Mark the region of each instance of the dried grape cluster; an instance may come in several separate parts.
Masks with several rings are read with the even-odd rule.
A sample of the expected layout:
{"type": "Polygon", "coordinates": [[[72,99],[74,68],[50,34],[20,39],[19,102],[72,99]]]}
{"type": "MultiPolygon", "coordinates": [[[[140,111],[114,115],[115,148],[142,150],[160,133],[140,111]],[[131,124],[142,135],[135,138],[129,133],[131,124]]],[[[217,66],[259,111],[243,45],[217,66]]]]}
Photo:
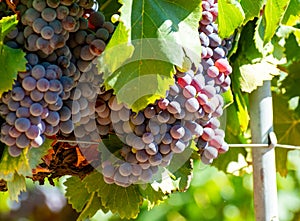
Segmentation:
{"type": "Polygon", "coordinates": [[[12,90],[1,96],[0,113],[6,120],[1,129],[1,141],[9,146],[9,153],[13,156],[19,156],[25,147],[38,147],[44,142],[45,137],[55,135],[76,140],[83,153],[90,148],[98,148],[98,143],[110,134],[116,135],[124,144],[113,154],[102,154],[100,170],[106,183],[115,184],[126,187],[132,184],[151,182],[160,169],[169,165],[175,154],[183,153],[194,141],[203,162],[210,163],[220,154],[228,151],[228,146],[224,140],[225,135],[218,119],[222,114],[224,102],[221,94],[229,89],[230,85],[229,75],[232,70],[226,57],[231,43],[218,37],[218,27],[215,21],[218,14],[218,6],[216,0],[202,0],[202,19],[199,24],[199,37],[202,47],[200,64],[191,63],[189,68],[185,72],[178,67],[175,76],[175,84],[170,87],[165,96],[138,113],[133,112],[127,105],[118,102],[112,90],[105,90],[102,86],[103,80],[96,67],[96,59],[102,53],[114,30],[112,23],[105,21],[103,14],[92,9],[93,0],[79,0],[75,1],[63,0],[22,0],[17,9],[21,12],[21,21],[18,28],[7,35],[6,44],[12,47],[21,48],[27,52],[27,71],[19,74],[12,90]]]}

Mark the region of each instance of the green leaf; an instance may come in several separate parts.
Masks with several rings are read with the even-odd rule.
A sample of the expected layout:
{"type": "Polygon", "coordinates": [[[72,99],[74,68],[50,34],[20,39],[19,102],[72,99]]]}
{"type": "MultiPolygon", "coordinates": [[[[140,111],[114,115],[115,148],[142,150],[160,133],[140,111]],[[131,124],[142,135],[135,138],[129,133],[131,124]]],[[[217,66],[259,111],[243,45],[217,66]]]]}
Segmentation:
{"type": "Polygon", "coordinates": [[[263,21],[265,25],[264,35],[263,40],[264,44],[265,44],[271,40],[271,39],[274,35],[282,19],[290,0],[268,0],[266,4],[263,17],[263,21]]]}
{"type": "Polygon", "coordinates": [[[300,1],[298,0],[290,0],[288,7],[289,8],[287,8],[281,23],[289,26],[293,26],[300,22],[300,1]]]}
{"type": "Polygon", "coordinates": [[[84,221],[87,219],[85,218],[90,218],[94,216],[98,210],[102,208],[101,200],[97,195],[97,193],[93,192],[90,196],[90,197],[87,203],[77,219],[77,221],[84,221]]]}
{"type": "MultiPolygon", "coordinates": [[[[281,95],[273,93],[272,98],[273,96],[274,116],[274,130],[278,139],[278,143],[282,144],[286,144],[299,146],[300,142],[298,138],[300,134],[300,117],[299,112],[288,109],[289,106],[288,103],[289,100],[285,97],[281,95]]],[[[277,170],[281,175],[286,176],[288,171],[287,168],[287,149],[276,148],[276,166],[277,170]]]]}
{"type": "Polygon", "coordinates": [[[179,168],[174,174],[177,180],[178,179],[179,179],[178,190],[181,191],[185,191],[189,188],[192,177],[193,167],[193,161],[191,160],[187,160],[184,165],[179,168]]]}
{"type": "Polygon", "coordinates": [[[32,169],[36,167],[39,164],[43,162],[42,159],[42,157],[46,155],[51,147],[53,140],[49,139],[46,139],[44,143],[38,148],[32,148],[28,151],[27,155],[28,161],[29,159],[29,164],[32,169]]]}
{"type": "Polygon", "coordinates": [[[222,94],[223,100],[224,98],[224,109],[226,108],[234,102],[233,94],[231,89],[222,94]]]}
{"type": "Polygon", "coordinates": [[[300,49],[300,44],[298,44],[296,39],[295,35],[289,35],[287,39],[286,38],[285,51],[286,57],[288,61],[296,61],[300,60],[300,54],[298,52],[300,49]]]}
{"type": "Polygon", "coordinates": [[[147,105],[164,96],[170,85],[174,84],[173,74],[175,73],[174,64],[182,68],[186,56],[196,63],[200,60],[199,53],[201,49],[198,34],[198,24],[201,14],[200,0],[189,2],[183,0],[167,1],[134,1],[124,1],[120,10],[121,14],[120,18],[120,22],[112,38],[105,51],[99,60],[99,70],[104,73],[105,87],[114,89],[119,102],[124,102],[136,112],[146,107],[147,105]]]}
{"type": "Polygon", "coordinates": [[[26,71],[26,64],[25,53],[20,49],[14,49],[9,47],[5,45],[3,45],[2,49],[0,52],[0,67],[1,65],[0,74],[1,79],[0,84],[0,95],[1,97],[2,93],[7,91],[11,89],[15,79],[17,78],[17,75],[18,71],[26,71]]]}
{"type": "Polygon", "coordinates": [[[285,92],[285,96],[288,100],[294,97],[300,96],[299,88],[300,79],[299,75],[300,65],[300,61],[298,61],[290,64],[287,68],[288,75],[286,77],[281,83],[280,89],[284,91],[285,92]]]}
{"type": "Polygon", "coordinates": [[[136,218],[141,208],[139,208],[143,201],[143,199],[139,192],[138,186],[132,185],[126,188],[113,184],[108,184],[104,182],[102,175],[98,172],[94,172],[85,178],[84,181],[89,192],[97,192],[99,197],[101,198],[102,205],[108,209],[113,213],[118,213],[121,218],[136,218]]]}
{"type": "Polygon", "coordinates": [[[241,6],[240,2],[236,0],[229,0],[231,1],[225,0],[219,0],[218,3],[218,16],[217,20],[219,27],[219,34],[221,38],[225,38],[230,36],[234,33],[235,29],[239,27],[243,22],[245,18],[245,15],[242,7],[241,6]]]}
{"type": "Polygon", "coordinates": [[[244,23],[245,25],[249,20],[253,20],[255,17],[259,17],[260,13],[260,9],[261,10],[263,6],[265,1],[263,0],[255,0],[257,1],[249,0],[242,0],[240,1],[241,7],[242,7],[245,14],[245,18],[244,23]]]}
{"type": "Polygon", "coordinates": [[[173,75],[175,72],[173,65],[170,63],[162,61],[148,60],[141,61],[136,61],[123,66],[115,72],[107,79],[106,83],[109,87],[113,88],[119,102],[123,102],[129,105],[134,112],[137,112],[143,109],[149,104],[154,103],[158,99],[165,96],[166,92],[170,86],[174,84],[174,80],[173,75]]]}
{"type": "Polygon", "coordinates": [[[24,149],[21,154],[21,155],[17,157],[13,157],[9,155],[8,151],[8,147],[6,147],[3,154],[2,158],[0,162],[0,179],[3,179],[7,181],[11,181],[13,178],[15,173],[17,173],[26,177],[27,176],[31,176],[32,174],[32,169],[29,164],[28,158],[26,157],[28,149],[29,148],[24,149]]]}
{"type": "Polygon", "coordinates": [[[150,184],[147,184],[143,185],[139,185],[139,191],[142,197],[148,201],[148,207],[149,209],[154,207],[154,206],[158,204],[164,200],[165,194],[160,190],[162,189],[155,190],[150,184]]]}
{"type": "Polygon", "coordinates": [[[25,177],[16,173],[14,173],[13,179],[8,181],[7,182],[7,186],[9,194],[10,199],[18,202],[18,197],[22,191],[26,191],[26,186],[25,177]]]}
{"type": "Polygon", "coordinates": [[[3,41],[6,35],[15,28],[18,23],[17,16],[17,14],[16,14],[14,15],[13,15],[1,18],[0,23],[0,48],[2,47],[3,43],[3,41]]]}
{"type": "Polygon", "coordinates": [[[85,186],[85,183],[79,178],[75,176],[72,176],[65,181],[64,184],[66,187],[66,191],[65,196],[67,197],[68,201],[72,206],[72,208],[76,210],[77,212],[81,212],[91,197],[91,194],[90,194],[85,186]]]}
{"type": "Polygon", "coordinates": [[[110,20],[111,16],[114,14],[116,14],[121,6],[121,5],[118,0],[108,0],[110,1],[104,0],[97,0],[100,6],[99,8],[101,12],[105,15],[106,19],[106,20],[110,20]]]}

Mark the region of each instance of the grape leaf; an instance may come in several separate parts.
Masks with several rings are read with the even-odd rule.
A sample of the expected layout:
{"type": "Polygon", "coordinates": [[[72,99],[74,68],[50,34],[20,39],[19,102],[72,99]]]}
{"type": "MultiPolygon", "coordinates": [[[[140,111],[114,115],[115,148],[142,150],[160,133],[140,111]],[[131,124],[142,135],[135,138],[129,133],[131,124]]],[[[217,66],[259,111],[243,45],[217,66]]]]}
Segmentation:
{"type": "Polygon", "coordinates": [[[101,200],[97,195],[97,193],[93,192],[90,196],[90,197],[87,203],[77,219],[77,221],[84,221],[88,218],[90,218],[94,216],[98,210],[102,208],[101,200]]]}
{"type": "Polygon", "coordinates": [[[300,80],[299,71],[300,65],[300,61],[298,61],[291,63],[287,68],[287,72],[289,73],[286,77],[281,83],[280,89],[285,91],[285,94],[284,94],[287,99],[290,99],[294,97],[300,96],[299,87],[300,80]]]}
{"type": "Polygon", "coordinates": [[[5,179],[3,180],[9,181],[13,179],[15,173],[18,173],[19,175],[28,176],[32,175],[31,167],[30,167],[28,159],[26,156],[28,150],[27,148],[23,150],[20,156],[16,157],[11,157],[8,152],[8,147],[6,147],[1,160],[0,163],[0,179],[5,179]]]}
{"type": "Polygon", "coordinates": [[[3,43],[3,41],[6,35],[15,28],[18,23],[17,17],[16,13],[15,15],[13,15],[1,18],[0,23],[0,48],[2,47],[3,43]]]}
{"type": "Polygon", "coordinates": [[[258,17],[263,6],[265,1],[263,0],[255,0],[257,1],[249,0],[242,0],[240,1],[241,7],[242,7],[245,14],[245,19],[243,23],[246,24],[249,20],[253,20],[256,17],[258,17]]]}
{"type": "MultiPolygon", "coordinates": [[[[300,116],[298,111],[293,111],[288,108],[288,103],[289,99],[288,99],[282,95],[273,93],[272,98],[273,96],[273,105],[275,108],[273,109],[274,115],[274,130],[277,136],[278,143],[283,144],[297,145],[298,147],[300,144],[299,140],[300,132],[300,116]]],[[[287,176],[287,150],[280,148],[276,148],[276,167],[278,172],[283,176],[287,176]]]]}
{"type": "Polygon", "coordinates": [[[126,188],[113,184],[107,184],[103,179],[102,175],[98,172],[94,172],[85,178],[84,181],[89,192],[97,192],[99,198],[101,198],[102,206],[110,210],[114,213],[118,213],[121,218],[136,218],[140,210],[139,208],[143,201],[143,199],[139,192],[137,185],[132,185],[126,188]]]}
{"type": "Polygon", "coordinates": [[[223,107],[224,109],[230,105],[234,102],[233,97],[233,95],[232,90],[229,90],[224,93],[222,95],[224,102],[224,107],[223,107]]]}
{"type": "Polygon", "coordinates": [[[27,156],[28,161],[29,159],[29,164],[32,169],[36,167],[39,163],[42,163],[42,157],[46,155],[48,151],[51,147],[53,140],[49,139],[46,139],[44,143],[38,148],[32,148],[28,151],[27,156]]]}
{"type": "Polygon", "coordinates": [[[295,35],[288,35],[288,38],[286,39],[285,50],[286,57],[288,61],[296,61],[300,60],[300,54],[298,52],[300,49],[300,44],[298,44],[296,39],[295,35]]]}
{"type": "Polygon", "coordinates": [[[26,71],[26,64],[25,53],[20,49],[14,49],[9,47],[5,45],[3,45],[2,49],[0,52],[0,67],[1,65],[0,74],[1,78],[0,85],[0,95],[1,97],[2,93],[7,91],[11,89],[15,79],[17,78],[17,75],[18,71],[26,71]]]}
{"type": "Polygon", "coordinates": [[[245,18],[245,14],[241,5],[239,1],[235,0],[227,1],[229,0],[219,0],[218,3],[218,16],[217,20],[219,27],[219,34],[221,38],[225,38],[228,37],[234,33],[235,29],[239,27],[243,22],[245,18]]]}
{"type": "Polygon", "coordinates": [[[18,197],[22,191],[26,191],[26,186],[25,177],[16,173],[14,173],[13,179],[8,181],[7,182],[7,186],[9,194],[10,199],[18,202],[18,197]]]}
{"type": "Polygon", "coordinates": [[[274,65],[270,63],[262,61],[262,62],[257,63],[253,64],[244,64],[239,67],[240,75],[240,82],[241,90],[245,92],[250,93],[258,87],[263,85],[263,81],[267,80],[271,80],[274,75],[279,75],[280,70],[274,65]]]}
{"type": "Polygon", "coordinates": [[[199,62],[200,58],[199,54],[201,47],[198,35],[198,24],[201,14],[200,0],[189,2],[181,0],[169,1],[130,1],[124,1],[120,11],[120,22],[111,40],[102,56],[100,57],[98,66],[101,72],[104,72],[105,87],[114,89],[119,102],[124,102],[136,112],[144,108],[149,104],[160,98],[165,96],[166,92],[174,82],[173,76],[175,72],[174,64],[182,68],[186,55],[194,62],[199,62]]]}
{"type": "Polygon", "coordinates": [[[261,21],[264,27],[263,40],[264,44],[265,44],[271,40],[271,39],[274,35],[283,17],[285,11],[288,6],[290,0],[268,0],[266,4],[263,16],[263,18],[261,21]]]}
{"type": "Polygon", "coordinates": [[[121,5],[118,0],[112,0],[108,1],[106,0],[97,0],[100,6],[99,8],[101,12],[105,15],[106,19],[106,20],[110,20],[110,19],[112,15],[117,13],[121,5]]]}
{"type": "Polygon", "coordinates": [[[193,161],[191,160],[187,160],[184,165],[179,168],[174,174],[177,180],[178,179],[179,179],[178,190],[181,191],[185,191],[189,188],[192,177],[193,167],[193,161]]]}
{"type": "Polygon", "coordinates": [[[164,198],[165,194],[160,190],[162,189],[155,190],[150,184],[146,184],[144,185],[139,185],[139,192],[143,198],[147,200],[148,202],[148,207],[149,209],[154,207],[154,206],[158,204],[162,201],[164,200],[164,198]]]}
{"type": "Polygon", "coordinates": [[[1,79],[0,84],[0,98],[2,94],[2,93],[11,89],[15,79],[16,79],[18,70],[19,71],[25,71],[26,69],[26,64],[25,53],[20,49],[14,49],[7,46],[3,44],[4,37],[18,24],[17,15],[11,15],[13,16],[3,17],[0,21],[0,67],[1,65],[0,74],[1,79]]]}
{"type": "Polygon", "coordinates": [[[293,26],[300,22],[300,2],[297,0],[290,0],[288,7],[289,8],[287,8],[281,23],[289,26],[293,26]]]}
{"type": "Polygon", "coordinates": [[[77,212],[81,212],[86,204],[91,197],[91,195],[88,191],[85,186],[85,183],[79,178],[75,176],[72,176],[65,181],[64,184],[66,187],[66,191],[65,195],[68,200],[68,202],[73,206],[71,207],[77,211],[77,212]]]}

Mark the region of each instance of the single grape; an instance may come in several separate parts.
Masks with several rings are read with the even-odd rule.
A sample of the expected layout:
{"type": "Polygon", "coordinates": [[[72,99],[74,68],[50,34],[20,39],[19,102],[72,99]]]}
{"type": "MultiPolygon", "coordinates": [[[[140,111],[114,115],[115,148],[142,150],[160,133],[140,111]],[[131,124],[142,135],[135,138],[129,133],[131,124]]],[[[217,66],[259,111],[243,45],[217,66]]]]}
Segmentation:
{"type": "Polygon", "coordinates": [[[11,98],[15,101],[19,101],[23,100],[23,99],[25,96],[25,92],[22,87],[14,87],[11,92],[11,98]]]}
{"type": "Polygon", "coordinates": [[[50,91],[47,91],[44,95],[44,100],[49,104],[55,104],[57,101],[59,97],[58,93],[50,91]]]}
{"type": "Polygon", "coordinates": [[[8,151],[9,155],[13,157],[17,157],[21,155],[23,149],[16,146],[17,145],[13,145],[8,147],[8,151]]]}
{"type": "Polygon", "coordinates": [[[47,5],[46,6],[46,1],[44,0],[33,0],[32,3],[33,8],[40,12],[41,12],[45,9],[47,5]]]}
{"type": "Polygon", "coordinates": [[[39,128],[35,125],[31,125],[27,131],[25,132],[26,136],[30,139],[34,139],[39,136],[41,132],[39,128]]]}
{"type": "Polygon", "coordinates": [[[159,153],[154,154],[156,155],[151,155],[149,158],[149,162],[151,165],[152,166],[156,166],[160,165],[160,164],[162,161],[162,155],[159,153]]]}
{"type": "Polygon", "coordinates": [[[144,114],[141,112],[136,113],[138,114],[133,113],[132,115],[131,113],[130,119],[131,123],[135,125],[141,125],[145,120],[144,114]]]}
{"type": "Polygon", "coordinates": [[[50,111],[49,112],[48,118],[47,116],[45,119],[45,121],[53,126],[54,126],[58,125],[60,118],[58,112],[50,111]]]}
{"type": "Polygon", "coordinates": [[[99,38],[103,40],[103,41],[107,41],[109,37],[109,33],[107,29],[103,28],[99,28],[96,32],[95,34],[97,38],[99,38]]]}
{"type": "Polygon", "coordinates": [[[91,25],[96,29],[97,29],[103,26],[104,22],[105,22],[105,18],[102,12],[101,12],[95,11],[97,12],[92,12],[90,15],[89,19],[88,20],[91,25]]]}
{"type": "Polygon", "coordinates": [[[70,120],[66,120],[68,121],[61,121],[59,125],[59,127],[62,133],[66,134],[70,134],[73,130],[74,132],[74,125],[72,121],[70,120]]]}
{"type": "Polygon", "coordinates": [[[32,77],[29,76],[25,77],[22,81],[22,87],[27,91],[31,91],[35,89],[36,87],[36,80],[32,77]]]}
{"type": "Polygon", "coordinates": [[[95,56],[99,56],[104,50],[106,46],[106,43],[100,39],[96,39],[92,41],[89,45],[89,49],[92,55],[93,54],[95,56]]]}
{"type": "Polygon", "coordinates": [[[121,164],[119,168],[119,173],[123,176],[129,176],[132,172],[132,167],[130,163],[125,162],[121,164]]]}
{"type": "Polygon", "coordinates": [[[42,37],[45,39],[49,40],[50,39],[54,36],[55,32],[54,34],[54,30],[51,26],[47,25],[45,26],[41,29],[41,33],[40,31],[42,37]]]}
{"type": "Polygon", "coordinates": [[[158,153],[158,148],[157,144],[152,142],[152,143],[147,144],[145,149],[147,153],[147,154],[152,155],[154,155],[158,153]]]}
{"type": "Polygon", "coordinates": [[[179,125],[174,125],[170,130],[170,135],[175,139],[180,139],[184,136],[185,132],[185,128],[183,126],[179,125]]]}
{"type": "Polygon", "coordinates": [[[43,109],[44,110],[42,105],[39,103],[33,103],[30,108],[29,111],[30,109],[30,114],[33,116],[39,116],[43,113],[43,109]]]}
{"type": "Polygon", "coordinates": [[[149,159],[149,155],[147,154],[145,150],[138,150],[136,153],[136,158],[138,161],[139,162],[145,162],[149,159]]]}
{"type": "Polygon", "coordinates": [[[60,0],[46,0],[47,5],[52,8],[57,8],[59,6],[60,2],[60,0]]]}
{"type": "Polygon", "coordinates": [[[35,89],[34,90],[30,92],[30,99],[35,102],[41,102],[42,98],[43,100],[44,94],[45,93],[38,91],[40,90],[35,89]]]}
{"type": "Polygon", "coordinates": [[[145,144],[149,144],[153,142],[154,141],[154,137],[152,133],[148,132],[149,133],[144,133],[142,137],[142,139],[145,144]]]}
{"type": "Polygon", "coordinates": [[[187,110],[188,111],[192,113],[196,112],[199,108],[200,106],[198,101],[197,98],[193,97],[188,99],[187,99],[185,103],[185,107],[187,110]]]}
{"type": "Polygon", "coordinates": [[[52,8],[46,8],[41,12],[41,16],[46,22],[50,22],[54,20],[55,20],[55,19],[57,15],[56,11],[52,8]]]}
{"type": "Polygon", "coordinates": [[[41,92],[45,92],[49,90],[50,86],[50,82],[45,78],[41,78],[37,81],[37,85],[36,85],[38,90],[41,92]]]}
{"type": "Polygon", "coordinates": [[[22,133],[19,137],[16,138],[16,145],[20,148],[24,148],[29,146],[30,145],[30,141],[25,134],[26,133],[22,133]]]}
{"type": "Polygon", "coordinates": [[[181,140],[173,140],[170,145],[171,149],[174,153],[179,153],[183,152],[186,147],[186,144],[181,140]]]}
{"type": "Polygon", "coordinates": [[[76,27],[77,22],[74,17],[68,15],[68,16],[63,19],[62,21],[62,25],[63,29],[64,29],[70,32],[74,32],[76,27]]]}
{"type": "Polygon", "coordinates": [[[30,144],[31,146],[36,148],[41,146],[44,142],[45,139],[43,135],[40,135],[38,136],[31,141],[30,144]]]}
{"type": "Polygon", "coordinates": [[[191,85],[188,85],[184,87],[182,92],[183,92],[184,97],[188,99],[189,98],[195,97],[197,93],[197,91],[195,87],[191,85]]]}
{"type": "Polygon", "coordinates": [[[116,170],[113,165],[110,164],[112,163],[108,163],[104,165],[102,171],[103,176],[107,177],[111,177],[111,179],[114,175],[116,170]]]}
{"type": "Polygon", "coordinates": [[[24,132],[29,129],[29,128],[31,124],[29,120],[30,119],[24,118],[17,118],[15,121],[15,126],[18,131],[23,132],[24,132]]]}
{"type": "Polygon", "coordinates": [[[19,107],[16,111],[16,116],[19,118],[26,118],[30,117],[30,115],[29,108],[25,107],[21,107],[23,106],[19,107]]]}

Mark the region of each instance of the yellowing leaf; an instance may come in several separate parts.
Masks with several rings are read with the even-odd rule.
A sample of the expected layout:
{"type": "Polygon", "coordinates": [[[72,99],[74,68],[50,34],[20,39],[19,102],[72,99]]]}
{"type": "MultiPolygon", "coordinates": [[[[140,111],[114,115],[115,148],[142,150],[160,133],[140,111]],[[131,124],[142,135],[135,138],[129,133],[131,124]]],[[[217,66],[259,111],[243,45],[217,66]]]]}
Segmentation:
{"type": "Polygon", "coordinates": [[[22,191],[26,191],[26,186],[25,177],[16,173],[14,173],[13,179],[9,181],[7,181],[7,186],[9,194],[10,199],[18,202],[18,197],[22,191]]]}
{"type": "Polygon", "coordinates": [[[250,93],[258,87],[263,85],[263,81],[266,80],[271,80],[273,76],[274,75],[278,75],[279,73],[279,69],[275,66],[272,64],[265,62],[261,62],[259,63],[251,64],[247,64],[241,65],[239,69],[241,74],[240,81],[241,89],[242,91],[250,93]]]}
{"type": "Polygon", "coordinates": [[[289,26],[293,26],[300,22],[300,1],[298,0],[290,0],[290,2],[282,20],[282,24],[288,25],[289,26]]]}

